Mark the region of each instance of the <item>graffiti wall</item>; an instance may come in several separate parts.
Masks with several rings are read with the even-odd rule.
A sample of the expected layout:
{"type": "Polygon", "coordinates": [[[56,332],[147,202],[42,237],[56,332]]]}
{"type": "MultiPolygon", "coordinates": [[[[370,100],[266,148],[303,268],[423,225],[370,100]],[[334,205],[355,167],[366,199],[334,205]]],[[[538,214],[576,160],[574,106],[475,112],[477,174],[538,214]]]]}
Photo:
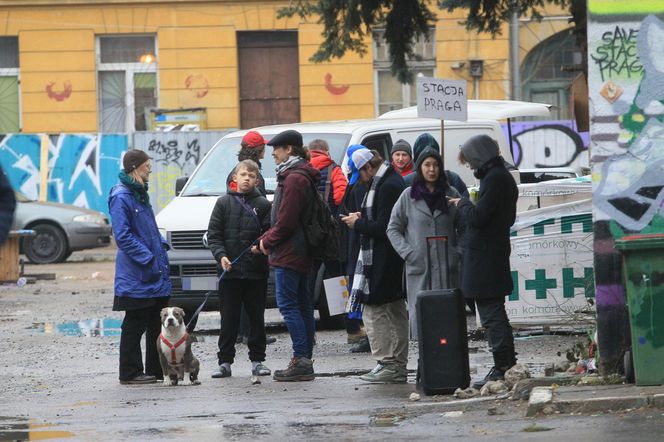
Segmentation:
{"type": "MultiPolygon", "coordinates": [[[[587,132],[581,133],[577,132],[575,122],[571,120],[562,120],[558,121],[538,121],[516,122],[511,123],[513,146],[512,152],[516,167],[523,168],[541,168],[564,167],[576,168],[589,166],[589,157],[588,152],[589,136],[587,132]]],[[[502,124],[505,135],[509,140],[509,132],[506,124],[502,124]]]]}
{"type": "Polygon", "coordinates": [[[191,174],[195,168],[214,144],[228,132],[210,131],[200,132],[138,132],[133,137],[133,146],[147,152],[152,158],[152,175],[149,190],[151,201],[156,213],[166,206],[175,195],[175,182],[178,177],[191,174]]]}
{"type": "MultiPolygon", "coordinates": [[[[179,176],[190,174],[206,153],[226,132],[152,133],[138,133],[133,136],[108,134],[64,134],[48,137],[48,152],[47,197],[48,201],[60,202],[97,210],[108,214],[107,197],[112,186],[116,184],[122,158],[128,148],[135,147],[146,151],[152,158],[153,171],[149,191],[153,207],[156,213],[166,205],[174,195],[175,181],[179,176]]],[[[9,134],[0,136],[0,162],[13,187],[30,198],[38,200],[40,193],[41,134],[9,134]]]]}
{"type": "MultiPolygon", "coordinates": [[[[127,149],[127,136],[121,135],[66,134],[49,138],[48,159],[47,197],[49,201],[62,202],[101,211],[107,213],[106,198],[110,189],[116,182],[121,157],[127,149]]],[[[39,199],[40,183],[41,135],[35,134],[9,134],[0,139],[0,163],[14,188],[32,199],[39,199]]]]}
{"type": "Polygon", "coordinates": [[[664,58],[661,42],[664,37],[664,4],[658,1],[620,2],[605,0],[589,0],[588,53],[589,88],[591,127],[590,137],[594,186],[593,199],[595,268],[599,347],[602,358],[601,370],[610,371],[622,369],[622,355],[629,346],[629,331],[621,266],[621,255],[616,251],[614,241],[629,232],[664,232],[662,205],[664,197],[664,180],[661,175],[664,162],[664,58]]]}

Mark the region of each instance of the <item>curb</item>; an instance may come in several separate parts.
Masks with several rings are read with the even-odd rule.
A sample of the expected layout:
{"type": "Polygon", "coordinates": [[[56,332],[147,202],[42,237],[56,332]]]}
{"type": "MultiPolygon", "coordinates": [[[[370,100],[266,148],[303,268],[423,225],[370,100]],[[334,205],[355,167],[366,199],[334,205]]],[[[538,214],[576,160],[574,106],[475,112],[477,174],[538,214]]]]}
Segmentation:
{"type": "Polygon", "coordinates": [[[566,400],[556,398],[557,395],[552,387],[535,387],[531,393],[528,406],[526,413],[526,417],[532,417],[541,414],[548,415],[556,413],[564,414],[577,413],[591,413],[613,411],[621,411],[638,408],[645,407],[664,409],[664,394],[647,394],[616,397],[610,397],[566,400]]]}

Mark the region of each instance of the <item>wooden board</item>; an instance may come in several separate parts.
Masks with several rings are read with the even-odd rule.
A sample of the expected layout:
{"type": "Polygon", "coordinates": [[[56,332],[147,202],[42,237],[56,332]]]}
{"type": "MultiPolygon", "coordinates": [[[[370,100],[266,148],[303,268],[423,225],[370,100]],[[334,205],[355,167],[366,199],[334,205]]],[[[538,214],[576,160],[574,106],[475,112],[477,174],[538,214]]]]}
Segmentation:
{"type": "Polygon", "coordinates": [[[19,236],[10,236],[0,248],[0,281],[6,281],[15,282],[19,277],[19,236]]]}

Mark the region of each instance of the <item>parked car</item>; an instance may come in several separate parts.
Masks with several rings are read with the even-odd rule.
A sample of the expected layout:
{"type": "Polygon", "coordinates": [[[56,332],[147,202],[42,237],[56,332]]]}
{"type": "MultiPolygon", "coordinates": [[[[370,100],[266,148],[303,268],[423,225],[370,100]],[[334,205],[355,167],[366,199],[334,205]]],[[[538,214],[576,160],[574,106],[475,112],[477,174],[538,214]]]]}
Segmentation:
{"type": "Polygon", "coordinates": [[[29,229],[35,231],[35,236],[24,237],[20,244],[20,252],[25,254],[29,261],[36,264],[47,264],[65,261],[75,251],[107,246],[110,242],[111,228],[108,219],[103,213],[71,205],[59,203],[34,201],[19,192],[15,192],[17,203],[12,230],[29,229]]]}
{"type": "MultiPolygon", "coordinates": [[[[173,285],[171,304],[181,307],[188,313],[193,312],[203,300],[206,292],[217,289],[216,264],[204,241],[210,215],[216,201],[226,190],[226,178],[236,164],[241,140],[247,130],[241,130],[226,135],[207,153],[190,177],[181,177],[176,181],[175,197],[156,217],[160,231],[170,244],[169,256],[171,281],[173,285]]],[[[346,152],[349,145],[360,144],[376,150],[386,159],[390,159],[390,150],[394,142],[402,138],[412,144],[421,133],[428,132],[440,142],[441,122],[434,119],[400,116],[395,111],[376,119],[310,123],[297,123],[254,128],[268,139],[285,129],[295,129],[302,133],[305,145],[315,138],[325,139],[330,147],[330,157],[345,168],[347,163],[346,152]]],[[[475,182],[472,171],[458,164],[457,155],[459,146],[473,135],[486,134],[497,140],[503,156],[508,162],[513,163],[511,151],[498,119],[526,116],[549,117],[549,106],[543,104],[515,102],[488,102],[476,101],[470,100],[469,105],[469,122],[445,121],[445,168],[455,170],[470,185],[475,182]]],[[[340,320],[328,317],[322,276],[325,269],[321,268],[313,297],[324,325],[333,325],[340,320]]],[[[262,171],[268,192],[273,192],[276,186],[275,166],[270,146],[266,146],[265,158],[262,162],[262,171]]],[[[204,310],[212,311],[219,308],[218,296],[210,296],[204,310]]],[[[274,299],[270,290],[268,303],[274,299]]]]}

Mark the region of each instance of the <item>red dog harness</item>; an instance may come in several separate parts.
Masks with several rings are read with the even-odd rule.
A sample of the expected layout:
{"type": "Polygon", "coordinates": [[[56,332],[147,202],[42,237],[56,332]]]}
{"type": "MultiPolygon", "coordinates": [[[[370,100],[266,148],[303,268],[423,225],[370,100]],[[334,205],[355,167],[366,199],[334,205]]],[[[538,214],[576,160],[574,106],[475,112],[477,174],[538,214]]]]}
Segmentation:
{"type": "Polygon", "coordinates": [[[185,342],[189,336],[189,335],[186,331],[182,338],[174,344],[169,341],[165,338],[163,334],[160,334],[160,340],[165,344],[171,349],[171,354],[172,364],[178,364],[176,356],[176,349],[185,342]]]}

